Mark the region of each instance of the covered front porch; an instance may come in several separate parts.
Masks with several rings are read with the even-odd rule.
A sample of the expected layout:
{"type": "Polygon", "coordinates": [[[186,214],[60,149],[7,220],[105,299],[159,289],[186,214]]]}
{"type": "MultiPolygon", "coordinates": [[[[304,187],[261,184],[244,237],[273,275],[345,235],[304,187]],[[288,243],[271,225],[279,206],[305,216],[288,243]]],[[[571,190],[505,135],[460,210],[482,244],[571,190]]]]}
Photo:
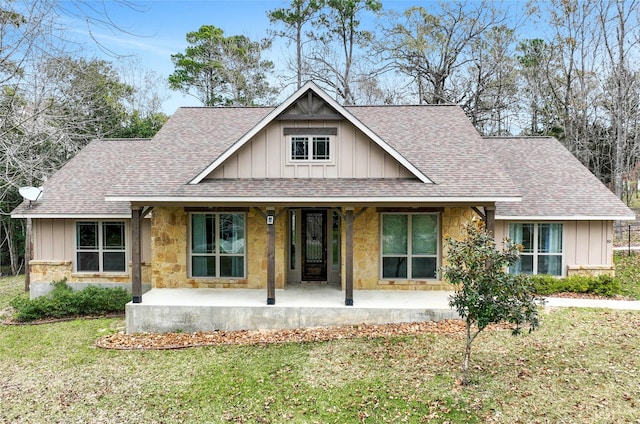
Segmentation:
{"type": "MultiPolygon", "coordinates": [[[[475,214],[480,215],[492,230],[495,211],[489,206],[480,208],[466,205],[384,206],[283,205],[276,207],[233,207],[159,206],[154,209],[151,226],[152,248],[152,290],[142,295],[139,272],[140,221],[149,207],[132,206],[133,263],[132,272],[133,302],[126,306],[127,333],[150,332],[279,329],[340,325],[377,324],[439,320],[459,317],[447,304],[451,286],[435,277],[442,257],[443,235],[454,235],[475,214]],[[231,278],[203,276],[194,264],[199,257],[194,246],[207,245],[216,246],[214,239],[241,246],[236,256],[240,266],[223,270],[237,273],[231,278]],[[408,261],[409,254],[383,258],[382,241],[385,236],[403,243],[409,227],[387,225],[383,220],[386,216],[403,218],[402,223],[415,222],[418,230],[411,232],[417,238],[411,253],[425,251],[408,261]],[[200,242],[194,228],[198,228],[195,221],[204,216],[210,220],[215,231],[211,243],[200,242]],[[233,215],[238,224],[227,235],[219,221],[233,215]],[[394,239],[393,230],[401,229],[394,239]]],[[[216,264],[213,271],[222,269],[216,264]]]]}
{"type": "Polygon", "coordinates": [[[299,284],[276,290],[277,305],[265,305],[265,290],[255,289],[211,289],[177,288],[153,289],[144,294],[144,303],[129,303],[126,307],[127,333],[154,332],[235,330],[248,329],[285,329],[340,325],[375,324],[428,321],[458,318],[458,314],[448,306],[449,291],[418,291],[354,290],[355,303],[351,306],[344,305],[345,292],[336,285],[326,284],[299,284]]]}

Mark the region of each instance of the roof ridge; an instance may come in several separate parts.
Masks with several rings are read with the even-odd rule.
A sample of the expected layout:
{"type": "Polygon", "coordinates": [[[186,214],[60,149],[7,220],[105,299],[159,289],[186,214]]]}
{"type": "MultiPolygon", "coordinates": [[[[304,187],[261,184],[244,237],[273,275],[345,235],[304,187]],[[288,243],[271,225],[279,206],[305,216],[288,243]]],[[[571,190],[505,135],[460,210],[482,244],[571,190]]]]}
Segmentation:
{"type": "Polygon", "coordinates": [[[231,105],[229,106],[179,106],[178,109],[201,109],[205,110],[210,109],[217,109],[215,110],[222,109],[273,109],[278,106],[239,106],[231,105]]]}
{"type": "Polygon", "coordinates": [[[142,138],[142,137],[131,138],[125,137],[112,137],[114,138],[108,137],[103,137],[105,138],[96,139],[96,141],[149,141],[153,139],[153,137],[142,138]]]}
{"type": "Polygon", "coordinates": [[[435,107],[433,108],[442,107],[460,107],[459,105],[452,103],[447,103],[445,104],[403,104],[381,105],[346,105],[342,107],[347,108],[359,108],[363,107],[376,108],[384,108],[407,107],[435,107]]]}
{"type": "Polygon", "coordinates": [[[484,139],[556,139],[555,137],[551,136],[538,136],[540,135],[530,136],[523,135],[521,136],[480,136],[484,139]]]}

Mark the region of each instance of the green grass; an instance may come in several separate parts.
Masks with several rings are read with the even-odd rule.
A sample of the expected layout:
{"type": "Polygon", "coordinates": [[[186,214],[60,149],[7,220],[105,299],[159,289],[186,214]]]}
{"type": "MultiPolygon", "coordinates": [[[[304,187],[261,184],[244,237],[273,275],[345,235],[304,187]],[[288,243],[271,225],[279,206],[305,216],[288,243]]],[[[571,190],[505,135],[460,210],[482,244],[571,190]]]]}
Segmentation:
{"type": "MultiPolygon", "coordinates": [[[[458,383],[464,346],[463,336],[430,334],[416,337],[340,340],[330,342],[251,346],[225,346],[166,351],[109,351],[94,347],[97,337],[122,330],[124,323],[121,319],[80,320],[33,326],[0,326],[0,423],[84,422],[89,423],[194,423],[242,422],[253,423],[380,423],[387,422],[512,423],[637,422],[640,399],[640,312],[563,309],[543,312],[541,329],[516,338],[507,331],[487,331],[475,341],[472,359],[471,386],[462,388],[458,383]]],[[[12,288],[23,280],[0,279],[0,305],[9,303],[6,298],[21,290],[12,288]]]]}
{"type": "Polygon", "coordinates": [[[640,253],[637,252],[629,256],[625,253],[618,253],[614,255],[614,261],[616,265],[616,277],[620,283],[620,294],[635,299],[640,299],[640,253]]]}
{"type": "Polygon", "coordinates": [[[5,277],[0,277],[0,322],[7,318],[12,312],[10,305],[11,300],[19,296],[24,299],[28,299],[28,295],[24,290],[24,275],[17,275],[19,276],[5,277]]]}

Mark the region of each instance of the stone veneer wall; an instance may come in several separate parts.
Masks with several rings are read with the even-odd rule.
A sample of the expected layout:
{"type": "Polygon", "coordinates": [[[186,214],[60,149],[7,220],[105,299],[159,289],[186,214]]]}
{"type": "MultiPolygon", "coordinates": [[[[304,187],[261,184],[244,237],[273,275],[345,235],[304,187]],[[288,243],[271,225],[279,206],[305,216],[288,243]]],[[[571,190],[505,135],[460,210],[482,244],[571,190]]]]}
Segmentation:
{"type": "MultiPolygon", "coordinates": [[[[151,276],[152,287],[159,288],[185,287],[202,288],[266,288],[267,270],[267,231],[264,217],[252,208],[246,213],[247,261],[248,278],[236,279],[188,278],[188,213],[182,208],[156,207],[152,215],[151,244],[152,265],[151,276]]],[[[405,289],[448,290],[452,287],[444,281],[379,280],[379,248],[380,214],[373,208],[369,208],[354,221],[354,289],[405,289]]],[[[458,237],[462,227],[474,214],[470,208],[445,208],[440,216],[441,228],[441,242],[444,262],[445,251],[444,240],[447,236],[458,237]]],[[[275,274],[276,288],[284,288],[286,257],[287,214],[281,214],[276,221],[276,267],[275,274]]],[[[342,235],[342,252],[346,251],[346,230],[343,224],[342,235]]],[[[343,252],[342,275],[345,275],[345,261],[343,252]]],[[[282,210],[276,209],[276,216],[282,210]]],[[[344,276],[342,283],[344,288],[344,276]]]]}
{"type": "Polygon", "coordinates": [[[604,275],[615,276],[615,265],[569,265],[567,268],[567,277],[570,277],[574,275],[578,275],[591,277],[595,277],[600,275],[604,275]]]}
{"type": "Polygon", "coordinates": [[[183,208],[155,207],[152,213],[151,222],[151,260],[152,264],[151,275],[152,288],[173,288],[186,286],[187,266],[187,221],[188,215],[183,208]]]}
{"type": "MultiPolygon", "coordinates": [[[[156,207],[153,212],[151,229],[152,287],[157,288],[191,287],[196,288],[266,288],[267,274],[267,229],[265,220],[262,215],[252,208],[246,213],[246,247],[247,272],[248,278],[240,279],[232,279],[192,278],[188,277],[188,213],[182,208],[156,207]]],[[[284,288],[286,224],[286,214],[282,214],[276,221],[276,269],[275,276],[276,288],[284,288]]]]}
{"type": "MultiPolygon", "coordinates": [[[[411,290],[451,290],[452,286],[445,281],[435,280],[424,281],[406,280],[383,280],[379,278],[380,244],[379,238],[380,230],[380,214],[373,208],[369,208],[354,221],[354,289],[374,290],[378,289],[411,290]]],[[[441,246],[442,256],[440,266],[445,263],[446,253],[445,238],[449,236],[454,237],[460,236],[463,225],[474,216],[474,212],[469,208],[445,208],[440,216],[441,234],[441,246]]],[[[342,251],[346,252],[346,234],[343,228],[342,237],[342,251]]],[[[342,274],[343,278],[342,285],[346,284],[344,278],[345,272],[343,256],[342,274]]],[[[360,211],[356,210],[355,215],[360,211]]]]}
{"type": "MultiPolygon", "coordinates": [[[[68,283],[131,283],[131,264],[129,264],[129,273],[101,273],[73,272],[73,261],[34,260],[30,260],[30,280],[34,282],[50,282],[59,281],[66,278],[68,283]]],[[[142,282],[150,282],[150,269],[151,265],[148,263],[142,263],[142,282]]]]}

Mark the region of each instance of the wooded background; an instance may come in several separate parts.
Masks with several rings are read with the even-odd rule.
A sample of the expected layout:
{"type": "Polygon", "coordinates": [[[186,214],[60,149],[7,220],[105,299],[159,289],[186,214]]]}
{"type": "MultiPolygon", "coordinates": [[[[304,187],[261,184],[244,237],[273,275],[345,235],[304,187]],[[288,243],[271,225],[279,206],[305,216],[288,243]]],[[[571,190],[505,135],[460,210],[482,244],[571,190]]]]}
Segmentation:
{"type": "MultiPolygon", "coordinates": [[[[640,0],[554,0],[538,2],[449,1],[439,3],[418,1],[406,10],[386,10],[383,2],[375,0],[291,0],[278,9],[264,10],[269,29],[262,39],[252,40],[241,34],[227,34],[213,22],[194,22],[193,31],[186,34],[188,48],[171,56],[176,70],[167,76],[145,68],[136,58],[124,57],[100,43],[103,58],[87,57],[82,46],[66,39],[65,19],[71,16],[85,20],[88,26],[106,25],[121,30],[99,1],[11,0],[0,3],[0,274],[23,272],[24,222],[8,218],[11,210],[22,201],[17,188],[40,185],[91,140],[109,137],[152,137],[168,118],[162,111],[166,87],[193,96],[206,106],[273,105],[307,80],[314,80],[344,105],[373,104],[459,104],[482,135],[555,136],[624,202],[634,203],[638,184],[640,96],[639,66],[640,0]],[[287,46],[290,55],[282,63],[275,60],[274,46],[287,46]]],[[[137,2],[119,1],[144,19],[144,11],[137,2]]]]}

